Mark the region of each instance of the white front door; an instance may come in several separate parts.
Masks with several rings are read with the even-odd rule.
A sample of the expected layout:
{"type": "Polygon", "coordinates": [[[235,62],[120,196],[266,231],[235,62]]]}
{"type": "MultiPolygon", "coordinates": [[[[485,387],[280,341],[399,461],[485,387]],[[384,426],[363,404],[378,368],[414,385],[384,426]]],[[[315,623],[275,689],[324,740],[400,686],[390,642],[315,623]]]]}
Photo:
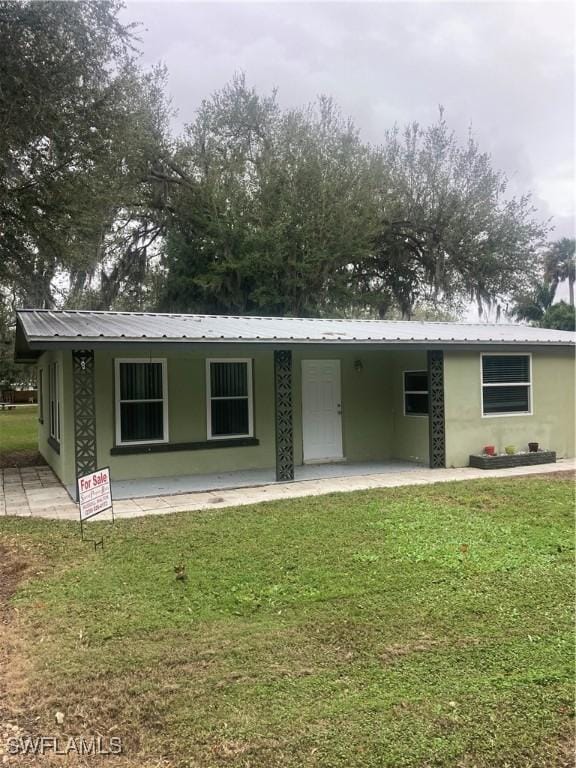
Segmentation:
{"type": "Polygon", "coordinates": [[[323,461],[342,459],[342,432],[340,360],[302,360],[302,411],[303,433],[303,461],[323,461]]]}

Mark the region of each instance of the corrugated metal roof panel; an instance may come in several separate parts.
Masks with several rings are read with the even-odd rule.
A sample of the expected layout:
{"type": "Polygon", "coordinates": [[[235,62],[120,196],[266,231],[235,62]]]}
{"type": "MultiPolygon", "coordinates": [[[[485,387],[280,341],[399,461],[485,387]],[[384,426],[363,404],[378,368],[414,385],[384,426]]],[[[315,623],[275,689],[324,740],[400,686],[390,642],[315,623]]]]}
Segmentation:
{"type": "Polygon", "coordinates": [[[31,348],[42,343],[67,342],[138,342],[142,341],[199,342],[205,341],[302,343],[311,342],[409,343],[475,344],[482,343],[571,345],[576,341],[576,333],[512,324],[481,324],[438,322],[325,319],[141,313],[64,310],[20,310],[17,314],[26,339],[31,348]]]}

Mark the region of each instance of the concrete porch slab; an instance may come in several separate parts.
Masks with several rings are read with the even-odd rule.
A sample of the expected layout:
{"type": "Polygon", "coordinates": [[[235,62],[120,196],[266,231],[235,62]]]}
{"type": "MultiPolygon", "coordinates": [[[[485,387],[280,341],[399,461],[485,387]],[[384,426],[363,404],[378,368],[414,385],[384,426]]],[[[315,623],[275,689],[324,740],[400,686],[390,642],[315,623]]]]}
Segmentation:
{"type": "MultiPolygon", "coordinates": [[[[222,473],[169,477],[147,478],[137,480],[113,481],[112,494],[114,499],[136,499],[150,497],[168,498],[176,495],[270,485],[275,485],[275,471],[271,469],[257,469],[222,473]]],[[[425,467],[414,463],[398,461],[379,462],[322,464],[313,464],[295,467],[295,481],[306,481],[378,474],[395,474],[416,471],[425,467]]]]}

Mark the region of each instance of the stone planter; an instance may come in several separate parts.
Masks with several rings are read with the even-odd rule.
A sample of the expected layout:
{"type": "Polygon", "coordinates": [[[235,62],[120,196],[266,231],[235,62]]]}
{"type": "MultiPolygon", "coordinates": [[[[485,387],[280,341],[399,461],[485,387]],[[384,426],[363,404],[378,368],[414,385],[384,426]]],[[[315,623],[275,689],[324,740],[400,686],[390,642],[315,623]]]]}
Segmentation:
{"type": "Polygon", "coordinates": [[[556,462],[556,452],[541,450],[537,452],[525,453],[518,453],[511,455],[502,454],[494,456],[478,455],[469,455],[469,466],[486,470],[495,469],[536,465],[556,462]]]}

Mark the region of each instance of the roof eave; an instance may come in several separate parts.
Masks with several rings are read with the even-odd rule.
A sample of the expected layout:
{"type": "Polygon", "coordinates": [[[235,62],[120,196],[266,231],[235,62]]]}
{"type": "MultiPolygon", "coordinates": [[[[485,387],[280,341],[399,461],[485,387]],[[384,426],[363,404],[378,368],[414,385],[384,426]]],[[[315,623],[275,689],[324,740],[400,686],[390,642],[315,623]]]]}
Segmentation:
{"type": "Polygon", "coordinates": [[[365,348],[410,347],[452,349],[493,346],[504,347],[559,347],[574,348],[574,342],[559,340],[515,340],[495,339],[477,340],[401,339],[316,339],[241,338],[202,338],[108,337],[56,337],[48,339],[44,337],[26,337],[23,329],[19,344],[19,334],[17,325],[15,362],[26,362],[33,361],[44,351],[52,349],[81,349],[114,348],[132,345],[139,346],[160,344],[170,348],[185,345],[254,345],[266,347],[291,346],[316,346],[320,345],[361,347],[365,348]]]}
{"type": "Polygon", "coordinates": [[[40,355],[41,351],[31,346],[23,324],[19,316],[17,314],[16,325],[15,338],[14,361],[21,364],[34,363],[40,355]]]}

